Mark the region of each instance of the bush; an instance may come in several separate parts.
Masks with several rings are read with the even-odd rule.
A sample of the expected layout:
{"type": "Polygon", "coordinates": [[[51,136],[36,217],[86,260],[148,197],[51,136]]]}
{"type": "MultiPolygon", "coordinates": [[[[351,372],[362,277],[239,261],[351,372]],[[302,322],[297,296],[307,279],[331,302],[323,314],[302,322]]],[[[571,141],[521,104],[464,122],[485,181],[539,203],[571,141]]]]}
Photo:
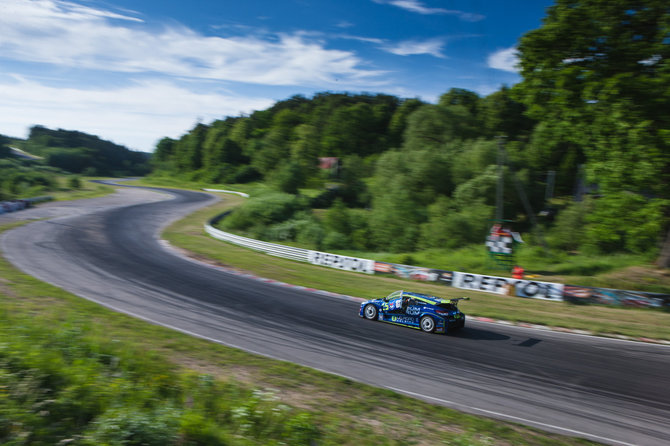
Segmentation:
{"type": "Polygon", "coordinates": [[[113,445],[136,446],[163,446],[176,443],[178,437],[179,419],[179,414],[176,410],[169,408],[148,412],[135,409],[125,408],[121,409],[111,409],[94,422],[94,429],[85,435],[85,443],[92,445],[108,444],[113,445]]]}
{"type": "Polygon", "coordinates": [[[556,217],[554,225],[547,238],[549,246],[556,249],[569,251],[576,250],[584,243],[586,235],[585,231],[586,221],[586,215],[592,210],[593,206],[591,200],[579,202],[573,202],[560,211],[556,217]]]}
{"type": "Polygon", "coordinates": [[[79,176],[73,176],[68,178],[68,187],[72,189],[81,189],[82,184],[79,176]]]}
{"type": "Polygon", "coordinates": [[[490,206],[485,205],[481,199],[475,200],[463,209],[457,210],[451,201],[445,197],[441,197],[429,207],[429,221],[421,225],[421,236],[419,246],[424,249],[435,248],[459,248],[474,243],[484,243],[487,226],[490,221],[492,210],[490,206]]]}
{"type": "Polygon", "coordinates": [[[296,236],[296,241],[301,244],[317,250],[322,249],[322,243],[325,236],[325,231],[321,225],[315,220],[311,220],[305,224],[301,225],[296,236]]]}
{"type": "Polygon", "coordinates": [[[222,228],[245,230],[256,227],[266,227],[290,219],[301,207],[299,200],[294,195],[283,193],[274,193],[247,200],[243,205],[236,209],[227,217],[221,221],[222,228]]]}
{"type": "Polygon", "coordinates": [[[322,244],[324,249],[331,249],[335,250],[340,249],[349,249],[351,244],[349,238],[345,235],[339,232],[332,231],[327,233],[323,240],[322,244]]]}
{"type": "Polygon", "coordinates": [[[668,205],[668,200],[658,199],[650,199],[638,194],[627,192],[609,194],[596,200],[594,211],[587,216],[586,240],[601,253],[625,252],[654,255],[658,250],[662,229],[666,220],[664,210],[668,205]]]}

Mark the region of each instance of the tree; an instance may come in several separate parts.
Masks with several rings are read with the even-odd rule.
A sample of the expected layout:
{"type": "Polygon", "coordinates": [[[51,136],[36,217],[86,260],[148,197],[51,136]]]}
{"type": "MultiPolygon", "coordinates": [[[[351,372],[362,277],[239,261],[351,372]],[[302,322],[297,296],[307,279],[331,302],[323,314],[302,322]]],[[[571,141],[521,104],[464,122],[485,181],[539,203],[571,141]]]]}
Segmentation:
{"type": "Polygon", "coordinates": [[[396,148],[402,144],[403,134],[407,125],[407,119],[412,113],[423,105],[425,105],[425,103],[418,99],[409,99],[402,102],[397,108],[391,118],[389,124],[389,138],[390,146],[396,148]]]}
{"type": "Polygon", "coordinates": [[[510,89],[504,86],[501,89],[480,100],[478,108],[478,115],[488,136],[493,137],[500,135],[505,135],[509,141],[522,137],[532,130],[534,124],[533,120],[526,116],[526,107],[518,101],[514,100],[510,89]]]}
{"type": "Polygon", "coordinates": [[[369,221],[373,241],[377,248],[394,252],[410,252],[414,250],[419,236],[419,224],[424,220],[423,209],[412,197],[406,176],[398,175],[389,179],[383,193],[373,196],[372,210],[369,221]]]}
{"type": "Polygon", "coordinates": [[[0,135],[0,158],[5,158],[10,156],[11,155],[11,151],[8,144],[9,144],[9,138],[5,137],[4,135],[0,135]]]}
{"type": "MultiPolygon", "coordinates": [[[[519,51],[522,81],[514,90],[519,100],[525,104],[532,119],[571,129],[561,135],[564,144],[572,143],[580,147],[586,157],[586,170],[589,181],[598,184],[600,191],[607,199],[595,202],[595,212],[605,220],[592,221],[590,235],[604,238],[593,241],[610,249],[628,246],[631,250],[641,240],[661,240],[661,228],[668,227],[670,189],[666,188],[670,180],[670,42],[668,38],[670,11],[666,0],[559,0],[549,10],[542,27],[527,34],[520,40],[519,51]],[[615,227],[622,214],[641,211],[651,221],[645,226],[650,232],[647,237],[636,236],[631,240],[624,239],[631,235],[625,231],[617,243],[608,243],[608,228],[615,227]]],[[[668,257],[661,266],[670,266],[668,257]]]]}
{"type": "Polygon", "coordinates": [[[448,92],[442,95],[439,100],[439,105],[444,107],[445,106],[460,105],[467,109],[470,114],[475,115],[477,114],[480,102],[480,96],[476,93],[465,89],[457,88],[451,88],[448,92]]]}
{"type": "Polygon", "coordinates": [[[299,165],[304,173],[305,177],[310,177],[315,175],[318,170],[318,154],[319,148],[318,131],[314,126],[307,124],[299,124],[294,131],[294,138],[291,142],[291,160],[299,165]]]}
{"type": "Polygon", "coordinates": [[[305,178],[304,173],[299,164],[291,161],[285,161],[274,171],[271,179],[277,186],[280,191],[290,194],[297,194],[299,191],[299,187],[303,186],[305,182],[305,178]]]}
{"type": "Polygon", "coordinates": [[[203,152],[203,144],[208,128],[205,124],[198,124],[195,128],[176,142],[175,151],[175,158],[176,164],[181,172],[191,172],[201,168],[203,164],[202,154],[203,152]]]}
{"type": "Polygon", "coordinates": [[[479,130],[476,125],[474,116],[462,105],[449,105],[445,106],[435,105],[424,105],[419,108],[408,117],[406,130],[405,130],[403,147],[411,150],[426,149],[441,149],[448,143],[477,136],[479,130]]]}

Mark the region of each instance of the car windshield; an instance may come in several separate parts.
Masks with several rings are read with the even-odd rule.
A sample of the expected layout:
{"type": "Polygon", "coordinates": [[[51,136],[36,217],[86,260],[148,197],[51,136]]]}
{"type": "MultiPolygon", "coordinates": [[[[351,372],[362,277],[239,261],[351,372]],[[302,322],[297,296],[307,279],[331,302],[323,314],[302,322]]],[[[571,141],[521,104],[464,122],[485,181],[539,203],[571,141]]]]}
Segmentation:
{"type": "Polygon", "coordinates": [[[384,298],[384,300],[389,301],[396,298],[400,297],[402,295],[403,291],[395,291],[384,298]]]}

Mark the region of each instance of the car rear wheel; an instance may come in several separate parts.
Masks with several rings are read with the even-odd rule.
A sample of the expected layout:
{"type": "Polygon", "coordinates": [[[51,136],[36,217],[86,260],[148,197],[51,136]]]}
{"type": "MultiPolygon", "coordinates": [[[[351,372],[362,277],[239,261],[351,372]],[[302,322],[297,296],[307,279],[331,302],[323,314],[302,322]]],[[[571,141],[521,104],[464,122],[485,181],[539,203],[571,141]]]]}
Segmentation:
{"type": "Polygon", "coordinates": [[[435,329],[435,322],[433,318],[429,316],[423,316],[420,321],[420,325],[422,330],[425,332],[432,333],[435,329]]]}
{"type": "Polygon", "coordinates": [[[365,306],[364,311],[364,315],[366,319],[372,320],[376,320],[378,316],[378,311],[376,307],[372,304],[369,304],[365,306]]]}

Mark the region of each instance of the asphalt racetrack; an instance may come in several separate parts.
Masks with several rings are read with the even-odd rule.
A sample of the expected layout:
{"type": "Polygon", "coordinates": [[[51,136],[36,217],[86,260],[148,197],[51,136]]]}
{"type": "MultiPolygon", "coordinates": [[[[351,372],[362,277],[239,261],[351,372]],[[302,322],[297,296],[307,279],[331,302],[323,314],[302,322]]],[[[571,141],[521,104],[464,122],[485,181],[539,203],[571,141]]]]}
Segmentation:
{"type": "Polygon", "coordinates": [[[474,414],[521,423],[554,432],[586,438],[608,444],[660,445],[670,443],[670,348],[665,346],[552,332],[468,320],[465,329],[454,335],[437,335],[358,318],[359,303],[352,299],[331,297],[245,278],[179,256],[159,242],[159,232],[168,222],[212,202],[213,198],[205,193],[182,191],[158,192],[137,188],[120,188],[116,194],[104,198],[52,204],[3,216],[0,219],[52,217],[5,232],[1,242],[4,255],[19,268],[36,277],[111,308],[191,334],[274,358],[288,360],[474,414]]]}

